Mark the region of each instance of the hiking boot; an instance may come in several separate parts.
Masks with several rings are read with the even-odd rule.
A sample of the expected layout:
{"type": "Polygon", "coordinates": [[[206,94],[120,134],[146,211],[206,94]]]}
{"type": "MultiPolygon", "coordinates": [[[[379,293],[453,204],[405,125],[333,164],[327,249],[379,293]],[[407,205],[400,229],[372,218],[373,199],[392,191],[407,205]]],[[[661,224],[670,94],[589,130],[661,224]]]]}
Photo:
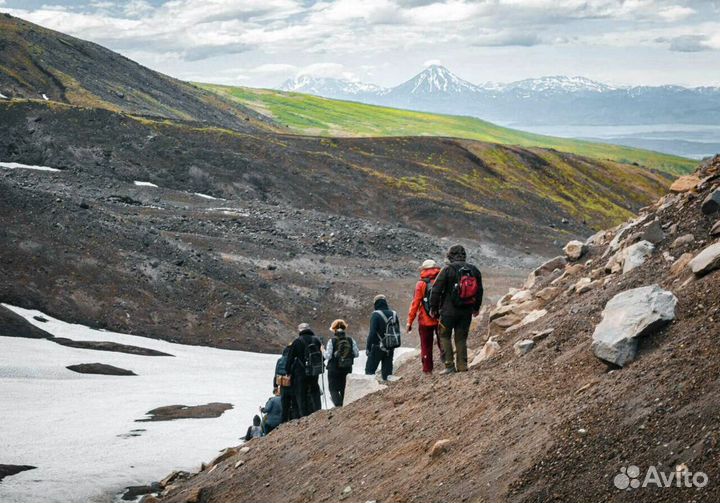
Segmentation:
{"type": "Polygon", "coordinates": [[[453,367],[446,367],[442,372],[441,370],[440,375],[447,375],[452,374],[456,372],[456,369],[453,367]]]}

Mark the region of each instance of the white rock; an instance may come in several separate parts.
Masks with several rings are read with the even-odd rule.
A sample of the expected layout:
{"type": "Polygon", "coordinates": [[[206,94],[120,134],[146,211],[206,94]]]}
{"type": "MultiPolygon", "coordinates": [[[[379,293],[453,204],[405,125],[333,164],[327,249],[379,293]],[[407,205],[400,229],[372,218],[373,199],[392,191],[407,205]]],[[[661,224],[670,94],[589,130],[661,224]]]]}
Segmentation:
{"type": "Polygon", "coordinates": [[[534,341],[528,339],[524,339],[515,343],[513,346],[515,352],[518,356],[522,356],[528,353],[534,347],[535,343],[534,341]]]}
{"type": "Polygon", "coordinates": [[[546,315],[548,311],[544,309],[539,309],[541,310],[536,310],[532,311],[528,314],[517,324],[507,329],[506,331],[512,331],[520,328],[533,322],[538,320],[546,315]]]}
{"type": "Polygon", "coordinates": [[[677,299],[673,293],[665,290],[656,284],[644,287],[632,289],[618,294],[608,302],[602,314],[602,320],[596,327],[593,334],[592,350],[596,356],[602,360],[618,365],[623,366],[634,359],[637,347],[637,337],[650,333],[675,318],[675,307],[677,303],[677,299]]]}
{"type": "Polygon", "coordinates": [[[369,394],[385,389],[387,386],[379,383],[374,375],[368,375],[348,374],[346,383],[346,387],[344,399],[344,405],[347,405],[369,394]]]}
{"type": "Polygon", "coordinates": [[[519,303],[524,302],[531,299],[532,297],[532,293],[528,290],[520,290],[511,297],[511,301],[515,303],[519,303]]]}
{"type": "Polygon", "coordinates": [[[496,341],[494,337],[490,337],[486,342],[483,347],[480,351],[475,357],[470,364],[469,367],[472,368],[478,365],[483,361],[491,357],[497,353],[500,349],[500,345],[496,341]]]}
{"type": "Polygon", "coordinates": [[[624,250],[623,272],[624,274],[642,265],[653,252],[655,248],[653,244],[648,241],[641,241],[630,246],[624,250]]]}
{"type": "Polygon", "coordinates": [[[710,272],[720,267],[720,242],[717,242],[703,249],[697,256],[690,261],[689,265],[691,269],[697,276],[701,276],[710,272]]]}

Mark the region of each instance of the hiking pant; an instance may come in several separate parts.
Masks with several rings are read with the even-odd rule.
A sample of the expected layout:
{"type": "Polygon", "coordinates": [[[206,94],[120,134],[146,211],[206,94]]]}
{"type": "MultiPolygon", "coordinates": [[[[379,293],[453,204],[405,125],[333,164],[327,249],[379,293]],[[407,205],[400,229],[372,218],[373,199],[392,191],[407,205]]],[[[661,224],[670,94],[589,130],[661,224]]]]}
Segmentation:
{"type": "Polygon", "coordinates": [[[343,406],[347,375],[347,372],[332,372],[328,371],[328,385],[331,399],[335,407],[343,406]]]}
{"type": "Polygon", "coordinates": [[[418,328],[421,346],[421,354],[422,368],[423,372],[432,372],[434,366],[433,363],[433,344],[437,334],[437,343],[440,353],[440,357],[441,361],[444,361],[444,352],[438,333],[438,326],[427,326],[419,325],[418,328]]]}
{"type": "Polygon", "coordinates": [[[299,418],[297,406],[294,402],[294,396],[293,392],[292,387],[281,387],[280,392],[282,408],[282,419],[281,423],[284,423],[290,420],[299,418]]]}
{"type": "Polygon", "coordinates": [[[296,373],[293,376],[293,396],[294,400],[293,403],[297,410],[298,417],[303,417],[311,414],[321,409],[320,390],[318,383],[318,376],[307,376],[296,373]]]}
{"type": "Polygon", "coordinates": [[[366,363],[365,372],[366,375],[374,375],[379,365],[381,365],[381,374],[383,380],[387,380],[387,377],[393,373],[393,365],[394,349],[383,351],[378,344],[372,347],[366,363]]]}
{"type": "Polygon", "coordinates": [[[465,314],[460,314],[453,316],[442,317],[438,327],[440,340],[444,353],[444,362],[446,368],[454,368],[459,371],[467,371],[467,339],[472,318],[472,312],[465,314]],[[456,356],[454,353],[452,340],[454,335],[456,356]]]}

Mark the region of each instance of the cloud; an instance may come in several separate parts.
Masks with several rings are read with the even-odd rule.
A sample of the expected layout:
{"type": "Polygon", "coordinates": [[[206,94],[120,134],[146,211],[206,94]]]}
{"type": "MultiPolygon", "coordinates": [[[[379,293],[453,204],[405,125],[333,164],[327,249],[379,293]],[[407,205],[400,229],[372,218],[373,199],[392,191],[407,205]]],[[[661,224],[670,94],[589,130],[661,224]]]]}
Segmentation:
{"type": "Polygon", "coordinates": [[[441,66],[442,64],[440,59],[429,59],[431,60],[426,60],[423,64],[424,67],[427,67],[435,65],[437,66],[441,66]]]}
{"type": "Polygon", "coordinates": [[[661,9],[658,13],[659,17],[665,20],[670,22],[677,21],[688,18],[696,13],[694,9],[687,7],[675,5],[661,9]]]}
{"type": "Polygon", "coordinates": [[[248,71],[255,74],[271,75],[280,74],[286,74],[291,73],[297,71],[297,66],[291,64],[273,63],[263,64],[253,68],[249,69],[248,71]]]}
{"type": "Polygon", "coordinates": [[[539,35],[532,33],[504,33],[500,33],[483,35],[479,35],[476,40],[475,39],[471,45],[483,47],[510,47],[514,46],[529,47],[542,44],[543,42],[539,35]]]}
{"type": "Polygon", "coordinates": [[[301,68],[297,71],[298,75],[312,75],[317,77],[338,78],[348,78],[348,72],[345,66],[342,64],[330,62],[323,62],[321,63],[314,63],[301,68]]]}
{"type": "Polygon", "coordinates": [[[669,48],[671,51],[682,52],[699,52],[713,49],[708,43],[708,37],[704,35],[684,35],[668,39],[658,39],[659,42],[669,42],[669,48]]]}

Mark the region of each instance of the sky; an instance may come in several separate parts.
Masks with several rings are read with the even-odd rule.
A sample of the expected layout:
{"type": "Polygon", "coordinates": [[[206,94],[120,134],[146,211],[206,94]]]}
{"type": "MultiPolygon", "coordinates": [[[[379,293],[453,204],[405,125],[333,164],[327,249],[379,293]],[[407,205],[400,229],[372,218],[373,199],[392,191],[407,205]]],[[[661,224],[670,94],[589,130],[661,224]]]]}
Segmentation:
{"type": "Polygon", "coordinates": [[[391,87],[411,78],[429,64],[440,63],[471,83],[504,82],[550,75],[578,75],[615,85],[653,85],[720,86],[720,0],[240,0],[0,0],[0,10],[46,27],[99,43],[151,68],[185,80],[260,87],[278,87],[284,80],[303,74],[351,79],[391,87]]]}

